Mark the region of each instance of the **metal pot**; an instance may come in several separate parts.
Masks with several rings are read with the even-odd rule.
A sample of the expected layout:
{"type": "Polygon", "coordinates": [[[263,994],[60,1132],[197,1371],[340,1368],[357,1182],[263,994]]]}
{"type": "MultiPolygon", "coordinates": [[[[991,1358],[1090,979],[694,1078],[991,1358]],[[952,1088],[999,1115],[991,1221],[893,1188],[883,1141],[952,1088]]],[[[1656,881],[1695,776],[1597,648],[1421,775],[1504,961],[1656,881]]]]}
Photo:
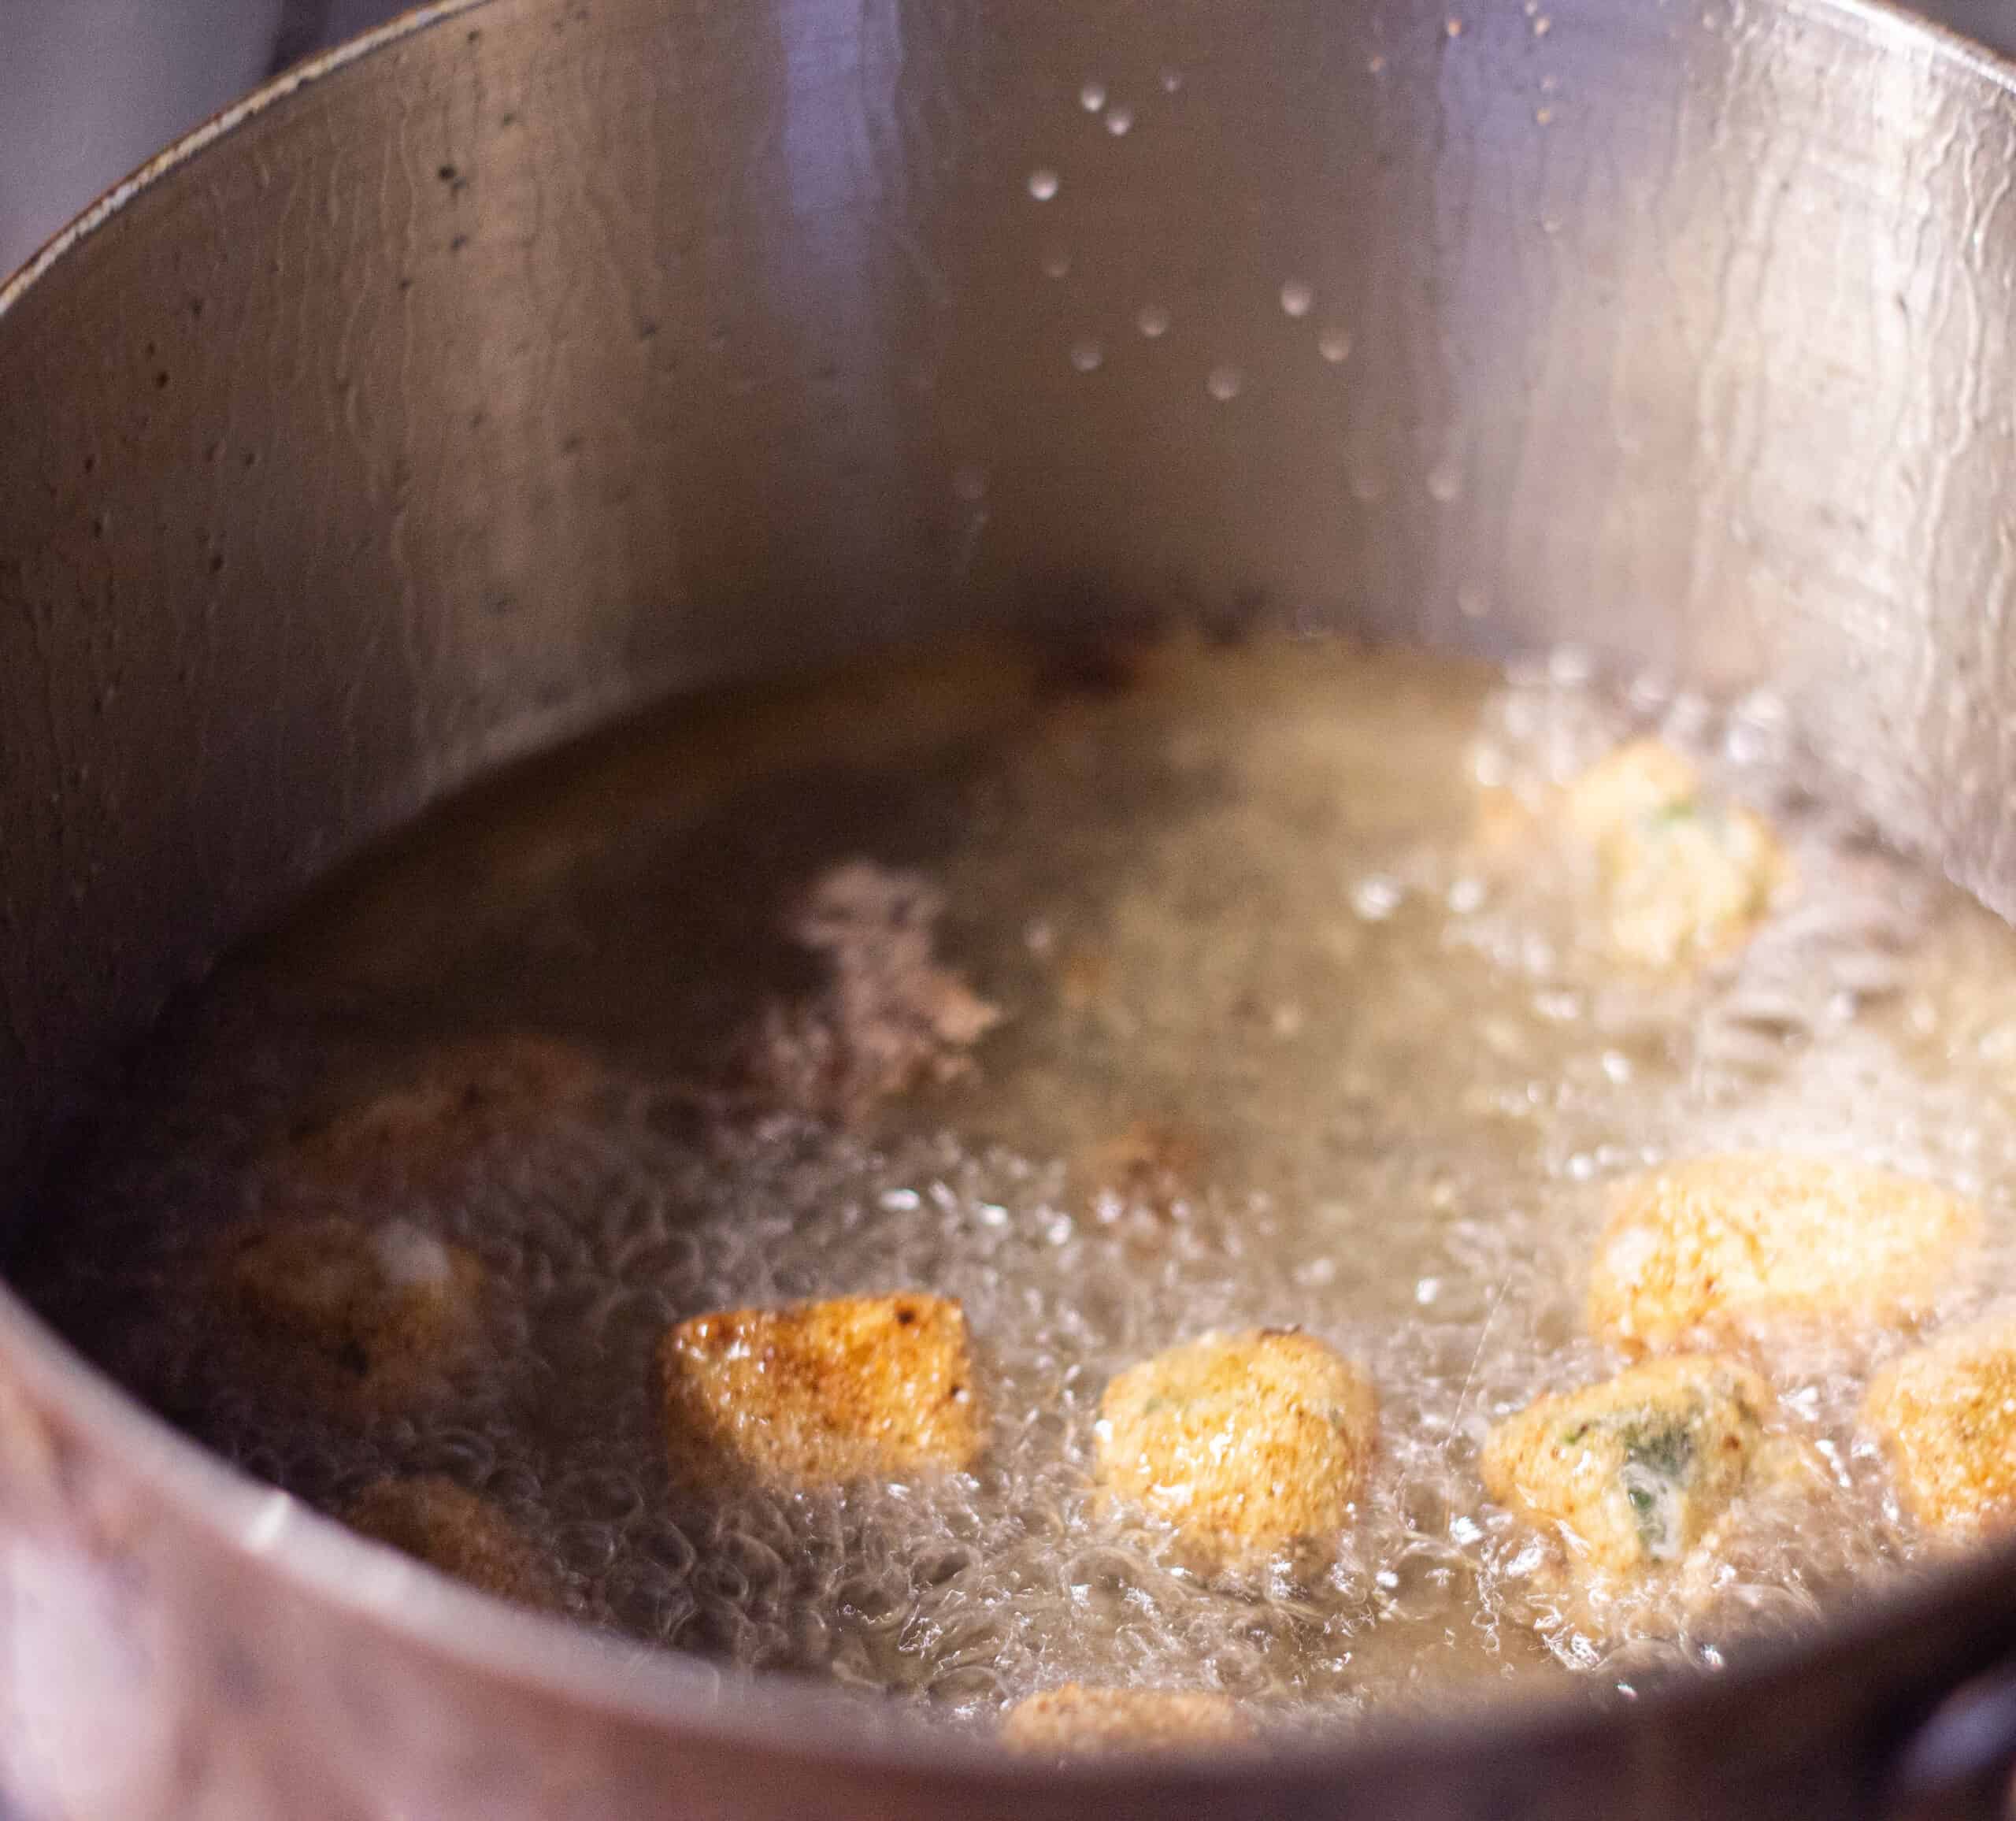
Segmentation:
{"type": "MultiPolygon", "coordinates": [[[[1274,4],[769,0],[498,0],[436,6],[275,86],[150,165],[0,292],[0,1175],[16,1222],[97,1072],[211,956],[358,847],[480,772],[671,692],[983,619],[1257,610],[1495,654],[1560,643],[1729,689],[1769,683],[1883,821],[2004,911],[2016,907],[2016,677],[2008,613],[2016,594],[2016,94],[2010,71],[1879,7],[1838,0],[1377,0],[1274,4]]],[[[145,1415],[0,1293],[0,1812],[27,1817],[699,1815],[1659,1817],[1992,1814],[2016,1749],[2016,1696],[1995,1666],[2016,1643],[2016,1556],[2004,1552],[1632,1710],[1492,1704],[1254,1766],[1036,1771],[941,1739],[847,1730],[802,1690],[736,1685],[489,1606],[236,1475],[145,1415]]]]}

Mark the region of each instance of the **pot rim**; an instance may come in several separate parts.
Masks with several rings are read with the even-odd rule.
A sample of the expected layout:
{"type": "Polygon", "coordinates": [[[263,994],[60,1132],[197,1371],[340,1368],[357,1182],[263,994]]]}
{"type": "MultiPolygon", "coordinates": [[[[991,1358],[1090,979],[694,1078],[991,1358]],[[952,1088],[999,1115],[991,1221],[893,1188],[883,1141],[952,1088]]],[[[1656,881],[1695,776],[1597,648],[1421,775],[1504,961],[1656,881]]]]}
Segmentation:
{"type": "MultiPolygon", "coordinates": [[[[1013,1758],[988,1738],[897,1716],[890,1730],[867,1734],[833,1694],[780,1676],[729,1673],[687,1653],[610,1637],[481,1594],[356,1533],[232,1465],[150,1411],[88,1361],[0,1281],[0,1362],[61,1426],[114,1459],[188,1523],[301,1593],[476,1674],[658,1730],[683,1732],[813,1764],[960,1778],[971,1784],[1225,1793],[1318,1787],[1347,1775],[1372,1786],[1392,1770],[1489,1751],[1510,1759],[1628,1741],[1665,1726],[1781,1697],[1831,1662],[1881,1654],[1885,1644],[1928,1627],[1961,1628],[1990,1589],[2016,1582],[2016,1534],[1938,1564],[1796,1638],[1759,1639],[1713,1676],[1662,1676],[1622,1709],[1589,1689],[1510,1693],[1453,1685],[1448,1716],[1379,1715],[1329,1737],[1292,1734],[1266,1753],[1176,1760],[1133,1754],[1058,1764],[1013,1758]]],[[[57,231],[10,276],[0,276],[0,333],[12,308],[131,202],[247,122],[345,66],[491,5],[491,0],[431,0],[266,80],[154,154],[57,231]]],[[[1786,13],[1811,20],[1855,20],[1885,48],[1912,46],[1961,67],[2016,99],[2016,63],[1892,0],[1776,0],[1786,13]]]]}

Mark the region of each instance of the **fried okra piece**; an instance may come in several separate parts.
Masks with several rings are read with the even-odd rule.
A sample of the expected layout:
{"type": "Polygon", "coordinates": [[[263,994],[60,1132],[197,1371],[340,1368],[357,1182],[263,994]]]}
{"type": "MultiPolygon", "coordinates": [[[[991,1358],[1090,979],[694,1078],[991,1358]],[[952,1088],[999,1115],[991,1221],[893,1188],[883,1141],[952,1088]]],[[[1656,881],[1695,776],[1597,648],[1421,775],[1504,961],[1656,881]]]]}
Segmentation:
{"type": "Polygon", "coordinates": [[[213,1271],[226,1344],[249,1349],[260,1377],[319,1406],[361,1414],[402,1410],[423,1400],[472,1351],[480,1331],[481,1267],[472,1255],[402,1220],[373,1226],[333,1216],[274,1224],[259,1222],[231,1229],[221,1238],[213,1271]]]}
{"type": "Polygon", "coordinates": [[[1681,1561],[1708,1536],[1744,1485],[1765,1436],[1772,1394],[1760,1378],[1738,1364],[1710,1356],[1678,1356],[1636,1367],[1608,1381],[1575,1392],[1542,1397],[1492,1430],[1480,1463],[1485,1488],[1495,1500],[1559,1537],[1572,1561],[1614,1575],[1681,1561]]]}
{"type": "Polygon", "coordinates": [[[1248,1743],[1254,1729],[1234,1702],[1222,1694],[1162,1689],[1093,1686],[1073,1682],[1037,1693],[1016,1703],[1003,1715],[999,1734],[1002,1743],[1019,1753],[1051,1757],[1092,1756],[1130,1750],[1197,1752],[1248,1743]]]}
{"type": "Polygon", "coordinates": [[[980,1452],[984,1438],[963,1309],[955,1300],[907,1291],[888,1296],[845,1297],[773,1309],[751,1308],[709,1313],[680,1323],[665,1334],[659,1351],[669,1448],[676,1472],[698,1485],[747,1478],[814,1486],[967,1468],[980,1452]]]}
{"type": "Polygon", "coordinates": [[[1690,762],[1655,740],[1627,743],[1598,762],[1569,787],[1566,805],[1569,827],[1594,851],[1599,869],[1610,942],[1620,955],[1651,968],[1666,970],[1732,947],[1745,937],[1792,877],[1789,860],[1768,822],[1752,810],[1709,796],[1690,762]]]}
{"type": "Polygon", "coordinates": [[[425,1189],[437,1187],[489,1144],[579,1111],[606,1088],[610,1077],[599,1061],[570,1044],[531,1033],[506,1034],[454,1040],[423,1053],[402,1080],[294,1137],[283,1161],[291,1180],[354,1189],[399,1182],[425,1189]]]}
{"type": "Polygon", "coordinates": [[[562,1602],[558,1585],[548,1567],[524,1536],[486,1500],[443,1477],[380,1479],[367,1487],[342,1515],[349,1526],[492,1596],[542,1610],[557,1610],[562,1602]]]}
{"type": "Polygon", "coordinates": [[[1204,1568],[1251,1567],[1291,1545],[1301,1557],[1329,1559],[1350,1519],[1377,1441],[1377,1398],[1367,1377],[1322,1342],[1295,1329],[1208,1333],[1132,1366],[1108,1385],[1096,1428],[1098,1478],[1120,1497],[1174,1527],[1183,1548],[1204,1568]]]}
{"type": "Polygon", "coordinates": [[[1895,1362],[1872,1382],[1863,1405],[1864,1421],[1887,1448],[1903,1505],[1923,1526],[1960,1537],[2005,1530],[2016,1521],[2016,1319],[2004,1318],[1958,1328],[1895,1362]]]}
{"type": "Polygon", "coordinates": [[[1845,1161],[1768,1153],[1732,1153],[1703,1157],[1651,1172],[1619,1185],[1594,1258],[1588,1304],[1589,1329],[1599,1338],[1635,1352],[1665,1351],[1695,1337],[1745,1341],[1786,1327],[1842,1328],[1893,1326],[1921,1318],[1981,1226],[1979,1208],[1966,1199],[1929,1183],[1845,1161]]]}

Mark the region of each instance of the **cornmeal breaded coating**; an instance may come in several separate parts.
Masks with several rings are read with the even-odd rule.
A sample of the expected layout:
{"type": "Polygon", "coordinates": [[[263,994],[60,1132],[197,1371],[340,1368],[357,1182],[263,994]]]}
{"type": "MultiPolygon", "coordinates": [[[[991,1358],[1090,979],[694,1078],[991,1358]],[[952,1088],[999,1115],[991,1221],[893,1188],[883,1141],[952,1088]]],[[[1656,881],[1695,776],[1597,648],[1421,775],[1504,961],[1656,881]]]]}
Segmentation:
{"type": "Polygon", "coordinates": [[[1093,1686],[1074,1682],[1036,1693],[1013,1704],[1002,1716],[999,1734],[1002,1743],[1019,1753],[1054,1757],[1092,1756],[1131,1750],[1196,1752],[1247,1743],[1254,1738],[1254,1728],[1235,1702],[1221,1694],[1164,1689],[1093,1686]]]}
{"type": "Polygon", "coordinates": [[[2016,1520],[2016,1318],[2004,1317],[1955,1329],[1894,1363],[1873,1381],[1863,1404],[1864,1422],[1886,1446],[1903,1504],[1925,1527],[1960,1537],[2004,1530],[2016,1520]]]}
{"type": "Polygon", "coordinates": [[[555,1610],[561,1604],[558,1585],[549,1568],[525,1537],[487,1501],[443,1477],[430,1475],[407,1478],[386,1478],[369,1485],[342,1515],[350,1527],[495,1597],[541,1609],[555,1610]]]}
{"type": "Polygon", "coordinates": [[[1480,1471],[1492,1498],[1559,1538],[1572,1562],[1615,1575],[1680,1561],[1706,1538],[1744,1485],[1764,1437],[1773,1394],[1759,1377],[1734,1362],[1707,1356],[1677,1356],[1633,1367],[1614,1378],[1572,1393],[1544,1396],[1492,1429],[1482,1453],[1480,1471]]]}
{"type": "Polygon", "coordinates": [[[424,1189],[438,1188],[482,1150],[497,1141],[580,1111],[610,1082],[608,1070],[590,1054],[564,1041],[524,1033],[449,1041],[421,1054],[402,1080],[344,1109],[292,1138],[281,1164],[291,1181],[356,1189],[402,1184],[424,1189]]]}
{"type": "Polygon", "coordinates": [[[1981,1226],[1981,1211],[1968,1200],[1929,1183],[1845,1161],[1773,1153],[1740,1152],[1711,1155],[1662,1168],[1620,1185],[1594,1257],[1587,1308],[1592,1333],[1632,1352],[1663,1351],[1693,1339],[1747,1340],[1789,1326],[1847,1329],[1894,1325],[1922,1318],[1981,1226]]]}
{"type": "Polygon", "coordinates": [[[1570,785],[1566,802],[1569,826],[1594,851],[1600,870],[1610,942],[1620,955],[1651,968],[1666,970],[1731,947],[1745,937],[1792,877],[1789,860],[1769,823],[1755,812],[1705,794],[1699,773],[1688,760],[1655,740],[1642,738],[1614,750],[1570,785]]]}
{"type": "Polygon", "coordinates": [[[471,1254],[402,1220],[370,1226],[338,1216],[239,1226],[220,1236],[211,1274],[220,1315],[220,1346],[246,1349],[258,1376],[278,1392],[304,1398],[324,1409],[362,1415],[404,1409],[421,1401],[471,1352],[480,1332],[481,1267],[471,1254]]]}
{"type": "Polygon", "coordinates": [[[845,1297],[778,1308],[722,1311],[686,1320],[666,1333],[659,1350],[669,1448],[679,1475],[696,1485],[750,1478],[816,1485],[967,1468],[979,1455],[984,1439],[963,1309],[956,1300],[905,1291],[886,1296],[845,1297]]]}
{"type": "Polygon", "coordinates": [[[1097,1477],[1118,1496],[1174,1527],[1184,1546],[1203,1566],[1249,1567],[1291,1545],[1301,1554],[1329,1559],[1348,1522],[1377,1442],[1377,1396],[1367,1377],[1322,1342],[1297,1330],[1276,1329],[1206,1334],[1128,1368],[1107,1386],[1097,1426],[1097,1477]]]}

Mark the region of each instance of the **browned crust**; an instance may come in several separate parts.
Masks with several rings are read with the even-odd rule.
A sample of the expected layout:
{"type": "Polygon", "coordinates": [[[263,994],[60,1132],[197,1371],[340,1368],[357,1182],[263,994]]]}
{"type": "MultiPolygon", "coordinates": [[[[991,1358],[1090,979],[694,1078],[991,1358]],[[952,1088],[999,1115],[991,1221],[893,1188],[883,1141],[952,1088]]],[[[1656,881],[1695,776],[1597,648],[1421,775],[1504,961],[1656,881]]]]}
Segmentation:
{"type": "Polygon", "coordinates": [[[394,1085],[336,1111],[291,1139],[276,1165],[290,1184],[355,1192],[405,1186],[426,1191],[440,1189],[488,1146],[576,1113],[607,1087],[610,1077],[598,1060],[569,1043],[532,1033],[510,1033],[450,1041],[421,1053],[394,1085]]]}
{"type": "Polygon", "coordinates": [[[330,1413],[363,1417],[412,1407],[439,1390],[475,1352],[481,1334],[484,1277],[480,1263],[463,1248],[439,1241],[447,1275],[440,1282],[401,1283],[387,1275],[373,1250],[384,1231],[336,1216],[245,1223],[220,1236],[209,1275],[220,1324],[218,1345],[236,1359],[245,1378],[278,1396],[330,1413]]]}
{"type": "Polygon", "coordinates": [[[402,1552],[486,1593],[541,1610],[556,1610],[562,1602],[554,1576],[525,1537],[486,1500],[443,1477],[431,1476],[377,1480],[362,1492],[343,1515],[346,1523],[359,1533],[402,1552]]]}
{"type": "Polygon", "coordinates": [[[885,1296],[844,1297],[773,1309],[749,1308],[717,1311],[680,1323],[665,1335],[659,1352],[669,1451],[677,1477],[699,1486],[750,1478],[814,1485],[967,1468],[980,1454],[984,1437],[963,1310],[957,1300],[912,1291],[885,1296]]]}

